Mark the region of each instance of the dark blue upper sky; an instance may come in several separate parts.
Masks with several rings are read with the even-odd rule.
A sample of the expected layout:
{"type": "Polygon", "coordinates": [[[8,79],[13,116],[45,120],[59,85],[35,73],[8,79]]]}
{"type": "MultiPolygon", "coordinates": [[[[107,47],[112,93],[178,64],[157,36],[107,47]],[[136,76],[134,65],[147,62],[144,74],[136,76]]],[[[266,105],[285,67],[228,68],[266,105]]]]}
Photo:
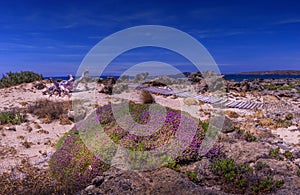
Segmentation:
{"type": "MultiPolygon", "coordinates": [[[[200,1],[166,1],[162,0],[156,1],[129,1],[111,0],[106,1],[9,1],[0,3],[0,73],[11,71],[32,70],[47,76],[64,75],[71,73],[75,73],[83,58],[92,47],[105,37],[120,30],[137,25],[164,25],[176,28],[189,34],[194,37],[204,45],[215,59],[222,73],[231,73],[243,71],[289,69],[299,69],[300,61],[300,2],[296,0],[272,1],[200,1]]],[[[152,60],[161,61],[172,64],[181,64],[188,63],[185,59],[171,52],[154,48],[146,48],[127,52],[114,61],[115,66],[152,60]]]]}

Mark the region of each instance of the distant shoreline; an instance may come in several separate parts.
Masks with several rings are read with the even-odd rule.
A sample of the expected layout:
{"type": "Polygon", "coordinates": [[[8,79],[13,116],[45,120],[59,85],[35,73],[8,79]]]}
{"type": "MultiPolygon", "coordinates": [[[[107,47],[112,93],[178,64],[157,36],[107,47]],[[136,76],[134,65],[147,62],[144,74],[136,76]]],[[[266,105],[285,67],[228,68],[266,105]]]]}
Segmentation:
{"type": "MultiPolygon", "coordinates": [[[[231,73],[223,74],[221,75],[230,76],[247,75],[267,75],[272,76],[270,75],[283,76],[300,76],[300,70],[275,70],[271,71],[251,71],[247,72],[231,73]]],[[[59,76],[44,76],[44,78],[49,79],[51,77],[55,78],[59,78],[63,79],[67,78],[67,76],[63,76],[61,75],[59,76]]],[[[118,78],[120,76],[116,75],[102,75],[100,76],[91,76],[94,77],[105,77],[105,78],[110,76],[118,78]]]]}
{"type": "Polygon", "coordinates": [[[232,74],[226,74],[229,75],[300,75],[300,70],[274,70],[272,71],[255,71],[247,72],[243,72],[232,74]]]}
{"type": "MultiPolygon", "coordinates": [[[[300,73],[299,75],[279,74],[225,74],[224,77],[224,79],[229,81],[232,80],[239,82],[243,81],[244,80],[248,80],[250,81],[254,79],[299,79],[300,81],[300,73]]],[[[55,76],[51,77],[53,78],[56,80],[68,80],[68,77],[64,76],[55,76]]],[[[101,78],[105,79],[109,76],[101,76],[101,78]]],[[[113,77],[118,80],[119,76],[111,76],[113,77]]],[[[45,79],[49,79],[50,77],[42,77],[45,79]]],[[[93,77],[96,78],[100,78],[98,77],[93,77]]]]}

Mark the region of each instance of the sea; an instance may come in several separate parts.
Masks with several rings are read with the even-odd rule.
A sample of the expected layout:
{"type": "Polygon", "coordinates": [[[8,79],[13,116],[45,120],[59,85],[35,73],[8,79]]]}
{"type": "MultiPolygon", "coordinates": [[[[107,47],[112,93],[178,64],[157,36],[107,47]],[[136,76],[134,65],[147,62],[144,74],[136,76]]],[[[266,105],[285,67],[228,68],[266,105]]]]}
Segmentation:
{"type": "Polygon", "coordinates": [[[239,82],[245,80],[245,79],[251,81],[256,78],[263,79],[300,79],[300,75],[277,75],[279,74],[274,75],[270,74],[271,75],[255,75],[237,74],[231,74],[229,75],[224,75],[225,80],[233,80],[239,82]]]}
{"type": "MultiPolygon", "coordinates": [[[[226,75],[226,73],[224,76],[225,80],[233,80],[237,82],[244,81],[242,80],[247,80],[251,81],[256,78],[263,79],[300,79],[300,75],[271,75],[273,74],[267,75],[255,75],[237,74],[230,74],[226,75]]],[[[66,76],[53,76],[52,78],[56,80],[68,80],[68,77],[66,76]]],[[[101,76],[101,78],[105,79],[109,76],[101,76]]],[[[120,77],[118,76],[111,76],[117,79],[120,77]]],[[[48,79],[51,77],[44,77],[44,79],[48,79]]]]}

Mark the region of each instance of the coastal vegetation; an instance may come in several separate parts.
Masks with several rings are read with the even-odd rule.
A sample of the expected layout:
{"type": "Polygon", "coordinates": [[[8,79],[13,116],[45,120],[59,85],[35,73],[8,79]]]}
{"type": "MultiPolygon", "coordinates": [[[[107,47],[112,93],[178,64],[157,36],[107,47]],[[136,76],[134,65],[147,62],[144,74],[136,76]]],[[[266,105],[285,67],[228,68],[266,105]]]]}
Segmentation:
{"type": "Polygon", "coordinates": [[[72,101],[51,101],[47,99],[42,99],[38,100],[32,104],[28,105],[27,110],[30,113],[35,115],[39,118],[41,118],[44,123],[50,123],[55,120],[60,120],[61,125],[62,124],[70,124],[70,122],[67,116],[69,110],[71,109],[72,105],[72,101]]]}
{"type": "Polygon", "coordinates": [[[211,167],[214,173],[220,176],[223,181],[224,179],[223,185],[222,185],[225,191],[231,193],[238,194],[242,193],[243,194],[248,194],[267,193],[275,190],[283,185],[283,180],[275,180],[272,176],[272,171],[267,171],[264,169],[269,169],[268,165],[259,161],[254,169],[251,166],[242,164],[236,163],[234,159],[228,158],[223,158],[216,161],[212,163],[211,167]],[[266,173],[265,175],[261,176],[260,177],[259,172],[263,172],[263,168],[266,173]]]}
{"type": "Polygon", "coordinates": [[[98,175],[100,175],[109,168],[109,165],[102,161],[93,154],[85,145],[81,139],[79,134],[77,130],[72,129],[70,133],[68,133],[67,137],[63,139],[63,143],[60,142],[58,148],[57,152],[51,157],[50,163],[50,171],[53,177],[65,185],[68,186],[74,190],[79,190],[91,182],[92,179],[98,175]]]}
{"type": "MultiPolygon", "coordinates": [[[[167,143],[175,134],[179,126],[179,122],[182,118],[187,125],[185,131],[189,129],[191,125],[195,124],[194,119],[187,115],[171,109],[167,109],[167,116],[161,129],[148,136],[139,136],[131,134],[120,127],[113,116],[111,104],[97,108],[97,118],[99,122],[104,128],[105,133],[117,144],[121,145],[133,152],[129,153],[131,166],[138,169],[144,164],[140,164],[143,160],[144,156],[138,156],[134,154],[134,151],[138,151],[142,152],[154,149],[167,143]]],[[[58,141],[57,152],[52,157],[50,161],[50,168],[52,173],[59,181],[66,182],[70,185],[79,186],[85,185],[98,174],[107,170],[109,166],[93,155],[86,147],[80,138],[78,130],[72,129],[70,133],[69,133],[58,141]]],[[[183,149],[182,155],[175,159],[175,164],[182,164],[194,161],[199,159],[198,149],[204,136],[204,132],[200,124],[198,125],[198,129],[188,148],[183,149]]],[[[138,104],[130,103],[129,109],[135,121],[140,124],[145,124],[149,119],[149,105],[145,104],[138,104]]],[[[162,113],[158,108],[152,116],[160,117],[162,113]]],[[[123,113],[124,106],[120,105],[120,112],[123,113]]]]}
{"type": "Polygon", "coordinates": [[[26,115],[21,113],[20,111],[15,110],[12,110],[8,111],[4,111],[0,112],[0,125],[9,124],[18,125],[24,122],[26,122],[26,115]]]}
{"type": "MultiPolygon", "coordinates": [[[[254,167],[244,164],[236,163],[234,159],[227,158],[220,147],[214,147],[204,156],[199,154],[198,151],[201,145],[204,135],[208,128],[208,123],[200,122],[197,126],[198,128],[191,142],[188,147],[184,149],[181,155],[165,164],[164,166],[180,172],[184,166],[200,160],[204,157],[209,158],[211,162],[210,168],[212,172],[219,181],[224,181],[222,187],[225,192],[232,193],[264,193],[274,191],[283,185],[283,180],[274,180],[272,171],[265,171],[269,166],[263,162],[259,162],[254,167]]],[[[105,133],[116,143],[129,150],[129,158],[128,162],[131,164],[131,168],[138,169],[142,166],[141,162],[145,159],[146,151],[152,150],[167,143],[171,137],[173,137],[178,129],[180,119],[184,120],[187,124],[186,129],[190,129],[189,124],[195,123],[195,120],[187,114],[179,111],[167,108],[166,117],[164,124],[161,129],[148,136],[140,136],[131,134],[119,126],[112,112],[112,105],[109,104],[98,108],[96,112],[99,123],[104,129],[105,133]],[[137,155],[134,151],[141,152],[137,155]]],[[[87,185],[96,175],[100,175],[108,169],[109,165],[91,153],[80,138],[80,129],[73,129],[58,142],[57,147],[57,151],[52,157],[50,161],[50,169],[53,176],[65,185],[76,187],[82,187],[87,185]]],[[[129,106],[130,113],[134,120],[140,124],[145,124],[149,119],[149,104],[140,104],[130,103],[129,106]]],[[[188,178],[195,183],[199,185],[198,172],[188,170],[184,172],[188,178]]],[[[243,131],[242,135],[247,142],[253,142],[258,141],[255,135],[247,131],[243,131]]],[[[270,156],[276,158],[279,154],[278,148],[270,151],[270,156]]],[[[153,116],[161,116],[161,112],[158,108],[153,116]]],[[[118,110],[122,113],[125,107],[120,104],[118,110]]],[[[290,155],[287,151],[284,156],[290,155]]],[[[112,151],[112,157],[116,151],[112,151]]]]}
{"type": "Polygon", "coordinates": [[[269,84],[267,85],[263,85],[264,88],[268,90],[292,90],[293,88],[293,86],[278,86],[273,84],[269,84]]]}
{"type": "Polygon", "coordinates": [[[9,87],[24,83],[30,83],[34,81],[42,80],[43,78],[43,76],[39,74],[29,71],[22,71],[20,72],[9,72],[4,75],[2,75],[2,77],[0,80],[0,89],[3,88],[9,87]]]}

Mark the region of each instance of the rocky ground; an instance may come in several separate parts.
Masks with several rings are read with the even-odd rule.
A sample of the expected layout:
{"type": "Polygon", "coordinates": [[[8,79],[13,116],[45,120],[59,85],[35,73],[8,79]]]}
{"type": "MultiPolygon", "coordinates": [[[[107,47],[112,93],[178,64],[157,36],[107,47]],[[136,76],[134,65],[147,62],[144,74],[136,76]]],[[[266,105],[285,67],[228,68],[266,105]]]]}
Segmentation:
{"type": "MultiPolygon", "coordinates": [[[[232,158],[237,163],[247,165],[254,168],[260,165],[265,165],[260,172],[255,169],[255,175],[263,174],[271,176],[277,180],[281,180],[285,183],[276,191],[270,192],[277,194],[300,194],[300,107],[299,80],[282,80],[246,81],[240,82],[228,81],[226,85],[229,99],[252,101],[253,100],[263,102],[265,106],[261,109],[248,110],[225,108],[226,121],[218,140],[217,144],[225,158],[232,158]]],[[[213,157],[205,156],[199,161],[171,169],[164,167],[154,170],[142,172],[125,170],[121,170],[111,167],[108,171],[94,179],[88,187],[77,194],[225,194],[230,192],[230,186],[218,175],[211,168],[213,157]]],[[[1,124],[0,149],[0,173],[15,171],[14,168],[24,159],[28,159],[31,164],[40,168],[46,169],[48,160],[55,151],[55,145],[58,139],[73,127],[74,123],[63,124],[58,119],[47,123],[33,114],[27,113],[27,121],[19,125],[1,124]]],[[[60,97],[54,96],[50,97],[42,95],[41,90],[35,88],[35,83],[30,83],[4,89],[0,89],[0,112],[13,108],[25,110],[27,106],[43,98],[53,101],[73,101],[73,106],[68,113],[69,120],[83,119],[96,107],[112,102],[121,102],[125,99],[139,102],[139,90],[127,89],[123,93],[110,95],[98,92],[104,89],[101,84],[93,83],[88,84],[89,89],[80,88],[70,96],[60,97]]],[[[213,107],[209,104],[195,100],[188,100],[171,96],[165,97],[158,95],[154,95],[156,103],[176,109],[181,109],[188,112],[202,121],[209,121],[213,107]]],[[[198,91],[208,94],[204,81],[194,83],[198,91]]]]}

